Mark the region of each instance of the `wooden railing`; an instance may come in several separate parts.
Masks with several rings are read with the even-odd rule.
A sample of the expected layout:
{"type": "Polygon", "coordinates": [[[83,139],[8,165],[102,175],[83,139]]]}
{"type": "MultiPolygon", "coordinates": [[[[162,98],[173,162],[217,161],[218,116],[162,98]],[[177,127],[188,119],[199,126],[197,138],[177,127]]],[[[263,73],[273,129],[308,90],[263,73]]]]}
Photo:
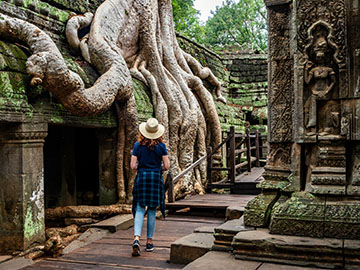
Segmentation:
{"type": "Polygon", "coordinates": [[[228,171],[227,177],[223,179],[216,184],[225,183],[234,184],[237,173],[246,170],[250,173],[254,163],[255,167],[261,167],[261,159],[265,151],[264,151],[266,146],[263,145],[263,137],[257,130],[255,133],[251,134],[249,129],[246,129],[246,134],[239,134],[235,133],[234,127],[230,127],[230,130],[227,137],[224,141],[226,141],[225,153],[224,154],[226,158],[226,167],[222,167],[214,168],[209,165],[212,164],[211,159],[209,163],[208,162],[208,186],[211,187],[213,183],[212,171],[228,171]]]}
{"type": "Polygon", "coordinates": [[[246,129],[246,134],[236,134],[234,127],[231,127],[224,141],[213,149],[208,149],[208,154],[200,158],[175,177],[173,177],[169,171],[165,184],[165,188],[169,189],[168,196],[168,202],[174,202],[173,188],[180,178],[200,164],[207,158],[207,169],[208,187],[212,188],[219,184],[224,184],[226,183],[230,186],[235,183],[236,173],[245,169],[250,173],[254,162],[256,167],[260,167],[261,152],[264,152],[265,147],[262,143],[262,136],[257,130],[254,134],[250,134],[250,130],[246,129]],[[226,167],[213,167],[213,155],[221,149],[224,149],[226,158],[226,167]],[[228,171],[227,177],[213,184],[213,171],[228,171]],[[242,157],[245,152],[246,157],[242,157]]]}

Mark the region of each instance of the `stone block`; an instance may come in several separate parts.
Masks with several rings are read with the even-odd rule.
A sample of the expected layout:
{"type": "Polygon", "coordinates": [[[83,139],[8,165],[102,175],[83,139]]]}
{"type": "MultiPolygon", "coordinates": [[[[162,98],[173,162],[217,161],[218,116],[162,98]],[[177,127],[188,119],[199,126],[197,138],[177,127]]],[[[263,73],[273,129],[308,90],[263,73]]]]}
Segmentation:
{"type": "Polygon", "coordinates": [[[313,237],[324,237],[324,223],[325,219],[324,215],[325,211],[325,200],[316,198],[310,194],[304,192],[294,193],[290,199],[282,198],[282,200],[274,206],[271,219],[270,228],[271,233],[313,237]]]}
{"type": "Polygon", "coordinates": [[[134,224],[133,214],[128,214],[126,215],[118,215],[113,217],[94,224],[90,224],[90,228],[97,228],[101,229],[106,230],[113,233],[119,230],[125,230],[133,226],[134,224]]]}
{"type": "Polygon", "coordinates": [[[216,226],[201,226],[203,227],[196,228],[194,231],[194,233],[206,233],[213,234],[214,232],[214,230],[216,226]]]}
{"type": "Polygon", "coordinates": [[[346,269],[360,269],[360,241],[358,240],[344,240],[344,257],[346,269]]]}
{"type": "Polygon", "coordinates": [[[211,249],[214,241],[214,236],[210,233],[193,233],[177,240],[171,244],[170,259],[170,263],[181,264],[187,264],[193,261],[202,256],[211,249]]]}
{"type": "Polygon", "coordinates": [[[215,228],[214,238],[215,238],[214,244],[212,249],[214,250],[218,250],[225,251],[231,250],[231,244],[233,240],[233,238],[237,233],[241,231],[254,230],[254,228],[252,227],[246,227],[244,224],[243,216],[242,218],[228,221],[219,226],[215,228]]]}
{"type": "Polygon", "coordinates": [[[259,195],[255,198],[249,202],[245,208],[244,215],[244,220],[246,225],[249,226],[259,227],[263,227],[267,225],[269,220],[269,210],[270,212],[272,206],[275,202],[277,198],[277,193],[275,192],[266,192],[268,193],[263,193],[259,195]]]}
{"type": "Polygon", "coordinates": [[[341,201],[333,199],[333,200],[328,199],[325,206],[324,237],[329,237],[349,239],[360,239],[360,202],[356,201],[341,201]]]}
{"type": "Polygon", "coordinates": [[[248,259],[269,262],[286,263],[304,266],[317,266],[322,267],[341,268],[343,265],[343,240],[339,239],[323,238],[316,238],[278,235],[270,234],[267,229],[259,229],[254,231],[243,231],[238,233],[234,238],[232,245],[234,254],[236,258],[244,260],[248,259]]]}
{"type": "Polygon", "coordinates": [[[261,266],[261,262],[247,261],[240,261],[235,259],[231,254],[232,253],[224,252],[210,251],[200,258],[187,265],[183,270],[204,270],[202,269],[211,270],[228,270],[232,269],[241,270],[256,270],[261,266]]]}
{"type": "Polygon", "coordinates": [[[244,211],[244,207],[236,206],[231,206],[227,207],[225,216],[226,220],[229,220],[238,219],[242,216],[244,211]]]}

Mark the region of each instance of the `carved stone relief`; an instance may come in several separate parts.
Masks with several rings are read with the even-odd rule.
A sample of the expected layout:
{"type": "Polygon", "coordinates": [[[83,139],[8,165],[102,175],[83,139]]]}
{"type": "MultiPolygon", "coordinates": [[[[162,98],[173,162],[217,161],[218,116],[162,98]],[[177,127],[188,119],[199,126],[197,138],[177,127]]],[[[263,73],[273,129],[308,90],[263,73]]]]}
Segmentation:
{"type": "Polygon", "coordinates": [[[270,151],[267,158],[267,164],[268,166],[281,167],[289,168],[291,164],[291,144],[272,144],[270,151]]]}
{"type": "Polygon", "coordinates": [[[331,141],[322,141],[317,145],[313,146],[306,159],[307,170],[306,179],[306,191],[318,194],[330,194],[345,195],[346,187],[346,151],[345,144],[341,142],[331,141]]]}
{"type": "Polygon", "coordinates": [[[354,148],[353,152],[352,161],[351,180],[351,184],[355,186],[360,186],[360,145],[356,145],[354,148]]]}
{"type": "MultiPolygon", "coordinates": [[[[336,46],[338,49],[335,54],[334,58],[340,69],[346,68],[347,60],[347,55],[346,51],[347,45],[345,37],[346,37],[346,6],[344,0],[297,0],[297,19],[298,25],[297,36],[298,34],[297,44],[298,50],[301,55],[300,62],[305,63],[307,59],[306,50],[309,44],[309,40],[311,37],[308,32],[310,28],[320,21],[332,29],[332,32],[330,37],[333,43],[332,46],[336,46]]],[[[348,78],[342,78],[346,80],[348,78]]]]}
{"type": "Polygon", "coordinates": [[[318,21],[310,27],[308,31],[310,37],[310,41],[306,46],[305,53],[304,84],[305,82],[304,92],[304,123],[306,132],[306,136],[315,136],[318,132],[321,136],[333,134],[335,128],[339,128],[339,109],[334,102],[323,103],[323,108],[319,108],[321,101],[328,100],[332,100],[338,97],[337,76],[336,68],[334,58],[338,50],[336,45],[331,41],[332,29],[328,24],[322,21],[318,21]],[[318,114],[319,111],[325,112],[325,114],[318,114]],[[323,127],[320,127],[320,121],[323,122],[323,127]],[[331,114],[331,118],[326,116],[331,114]]]}
{"type": "Polygon", "coordinates": [[[269,125],[270,135],[270,142],[289,142],[293,141],[293,126],[292,122],[294,93],[293,92],[293,59],[290,52],[290,10],[289,5],[281,5],[268,8],[269,20],[269,46],[270,51],[269,88],[269,112],[271,116],[269,125]]]}

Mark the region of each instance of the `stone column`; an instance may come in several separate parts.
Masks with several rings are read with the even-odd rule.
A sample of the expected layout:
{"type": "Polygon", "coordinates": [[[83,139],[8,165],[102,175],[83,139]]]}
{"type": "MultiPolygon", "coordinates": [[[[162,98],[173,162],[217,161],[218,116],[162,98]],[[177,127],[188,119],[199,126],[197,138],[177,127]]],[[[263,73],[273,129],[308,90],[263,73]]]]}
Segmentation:
{"type": "Polygon", "coordinates": [[[45,239],[44,194],[43,159],[43,150],[44,140],[47,135],[47,123],[21,123],[19,124],[7,124],[0,125],[0,208],[0,252],[25,249],[35,242],[43,242],[45,239]]]}
{"type": "Polygon", "coordinates": [[[245,224],[249,226],[264,227],[269,223],[271,208],[278,199],[280,195],[280,190],[286,192],[291,192],[300,188],[300,149],[299,145],[294,143],[294,125],[293,121],[294,101],[294,64],[291,43],[294,33],[291,17],[292,15],[292,0],[265,0],[268,13],[269,45],[268,74],[268,82],[269,122],[268,126],[269,130],[269,137],[268,139],[270,148],[264,175],[264,181],[257,186],[262,188],[262,193],[249,203],[246,208],[244,214],[245,224]]]}

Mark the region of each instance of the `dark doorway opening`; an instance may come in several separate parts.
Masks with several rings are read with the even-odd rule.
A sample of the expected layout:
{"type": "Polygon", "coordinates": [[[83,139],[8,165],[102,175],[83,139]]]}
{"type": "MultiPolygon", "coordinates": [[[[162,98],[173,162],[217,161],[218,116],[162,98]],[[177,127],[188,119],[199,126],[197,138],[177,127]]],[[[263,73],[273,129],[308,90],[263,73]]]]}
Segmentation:
{"type": "Polygon", "coordinates": [[[78,205],[99,205],[99,155],[98,142],[95,129],[66,127],[56,126],[49,125],[48,135],[45,141],[44,150],[44,171],[45,193],[45,208],[51,208],[59,206],[78,205]]]}

